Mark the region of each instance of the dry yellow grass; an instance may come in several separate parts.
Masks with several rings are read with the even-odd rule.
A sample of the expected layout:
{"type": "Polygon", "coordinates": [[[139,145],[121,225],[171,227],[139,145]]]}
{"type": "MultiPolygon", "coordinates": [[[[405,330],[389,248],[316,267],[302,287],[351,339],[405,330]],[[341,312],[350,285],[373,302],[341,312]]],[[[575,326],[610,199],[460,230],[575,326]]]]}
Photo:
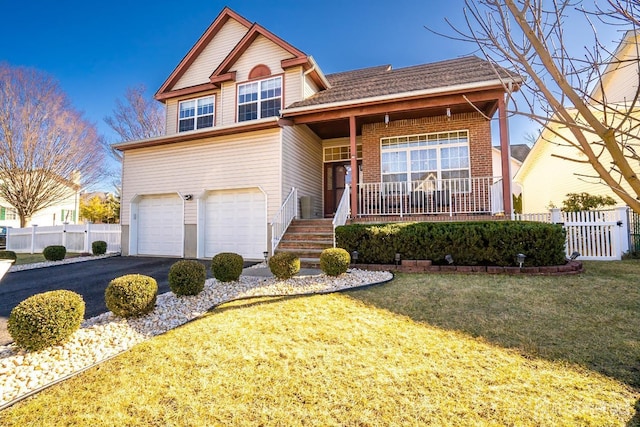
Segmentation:
{"type": "Polygon", "coordinates": [[[544,425],[564,425],[623,426],[632,419],[638,394],[623,383],[571,364],[529,358],[460,332],[447,331],[382,308],[377,308],[347,296],[334,294],[299,298],[243,301],[220,307],[204,318],[140,345],[123,355],[0,413],[0,424],[8,426],[51,425],[145,425],[206,426],[219,425],[330,426],[435,425],[439,426],[544,425]]]}

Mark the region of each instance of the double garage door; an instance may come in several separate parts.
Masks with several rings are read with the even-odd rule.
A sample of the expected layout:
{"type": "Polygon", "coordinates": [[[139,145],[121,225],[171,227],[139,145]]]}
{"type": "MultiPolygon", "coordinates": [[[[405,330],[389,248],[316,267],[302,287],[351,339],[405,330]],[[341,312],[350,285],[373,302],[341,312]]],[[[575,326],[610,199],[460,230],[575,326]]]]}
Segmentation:
{"type": "MultiPolygon", "coordinates": [[[[235,252],[248,259],[262,259],[267,243],[266,199],[264,193],[256,188],[208,192],[205,199],[201,200],[203,212],[200,216],[201,226],[197,239],[203,239],[204,257],[211,257],[220,252],[235,252]]],[[[176,194],[170,195],[143,197],[138,204],[138,254],[145,255],[183,256],[184,238],[183,199],[176,194]]]]}

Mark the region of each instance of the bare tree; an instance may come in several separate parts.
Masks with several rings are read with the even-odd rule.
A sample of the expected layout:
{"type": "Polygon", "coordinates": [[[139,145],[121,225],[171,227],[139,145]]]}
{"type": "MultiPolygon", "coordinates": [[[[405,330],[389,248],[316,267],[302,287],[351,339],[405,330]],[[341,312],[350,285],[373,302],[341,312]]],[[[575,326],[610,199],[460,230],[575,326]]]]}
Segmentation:
{"type": "Polygon", "coordinates": [[[84,118],[72,106],[56,80],[42,72],[31,68],[15,67],[0,62],[0,196],[16,209],[20,219],[20,224],[23,228],[34,213],[53,205],[70,196],[81,187],[98,181],[102,175],[103,148],[99,142],[95,126],[84,118]]]}
{"type": "MultiPolygon", "coordinates": [[[[146,98],[145,93],[146,89],[144,85],[127,88],[125,93],[124,100],[116,99],[116,107],[113,111],[113,115],[104,118],[105,123],[111,127],[120,137],[120,142],[140,140],[162,135],[165,133],[165,119],[163,105],[151,98],[146,98]]],[[[110,150],[116,159],[121,159],[121,154],[116,150],[110,150]]]]}
{"type": "Polygon", "coordinates": [[[640,168],[631,166],[638,164],[640,117],[638,113],[638,82],[633,86],[634,94],[623,101],[607,99],[607,92],[600,86],[608,66],[633,67],[640,80],[640,54],[634,37],[635,52],[632,58],[621,58],[606,48],[607,44],[599,39],[597,28],[603,25],[619,25],[622,30],[637,31],[640,6],[639,0],[607,0],[601,8],[594,3],[571,0],[465,0],[464,13],[467,27],[463,29],[448,23],[455,32],[447,37],[472,43],[477,46],[486,58],[493,63],[513,70],[526,78],[518,95],[511,93],[512,112],[527,116],[548,129],[556,139],[574,148],[583,155],[566,159],[577,162],[587,162],[593,167],[595,176],[634,210],[640,213],[640,168]],[[567,19],[580,19],[590,37],[580,36],[580,47],[574,50],[576,35],[566,31],[567,19]],[[570,130],[571,138],[557,130],[564,127],[570,130]],[[627,183],[628,192],[623,185],[623,181],[627,183]]]}

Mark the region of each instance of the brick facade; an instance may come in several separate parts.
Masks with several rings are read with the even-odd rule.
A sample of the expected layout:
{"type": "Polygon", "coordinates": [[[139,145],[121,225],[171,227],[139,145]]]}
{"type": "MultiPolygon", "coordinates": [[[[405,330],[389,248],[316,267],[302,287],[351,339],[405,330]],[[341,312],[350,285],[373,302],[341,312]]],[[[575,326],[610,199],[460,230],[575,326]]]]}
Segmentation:
{"type": "Polygon", "coordinates": [[[437,116],[395,121],[390,122],[387,127],[384,123],[365,124],[362,128],[362,143],[363,155],[362,166],[364,183],[370,183],[381,182],[381,151],[380,138],[429,133],[459,130],[469,130],[471,177],[492,177],[491,123],[478,113],[453,114],[451,118],[444,116],[437,116]]]}

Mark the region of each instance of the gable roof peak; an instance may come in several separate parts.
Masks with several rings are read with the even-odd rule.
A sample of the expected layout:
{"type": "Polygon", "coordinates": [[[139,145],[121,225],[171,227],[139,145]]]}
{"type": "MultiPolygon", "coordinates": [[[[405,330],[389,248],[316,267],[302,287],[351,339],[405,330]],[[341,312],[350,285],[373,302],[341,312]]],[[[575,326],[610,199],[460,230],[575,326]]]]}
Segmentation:
{"type": "Polygon", "coordinates": [[[227,6],[225,6],[216,18],[180,62],[167,79],[158,90],[155,95],[156,99],[161,100],[165,98],[162,95],[170,91],[180,78],[215,36],[230,19],[233,19],[248,29],[252,26],[251,22],[227,6]]]}

